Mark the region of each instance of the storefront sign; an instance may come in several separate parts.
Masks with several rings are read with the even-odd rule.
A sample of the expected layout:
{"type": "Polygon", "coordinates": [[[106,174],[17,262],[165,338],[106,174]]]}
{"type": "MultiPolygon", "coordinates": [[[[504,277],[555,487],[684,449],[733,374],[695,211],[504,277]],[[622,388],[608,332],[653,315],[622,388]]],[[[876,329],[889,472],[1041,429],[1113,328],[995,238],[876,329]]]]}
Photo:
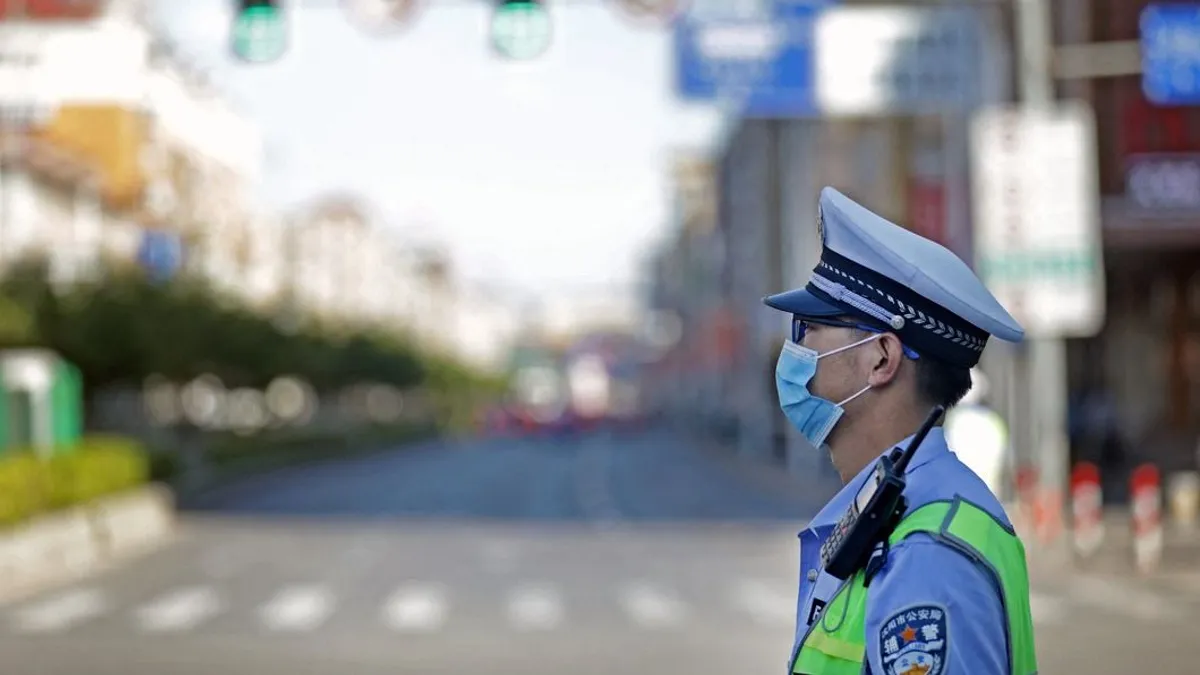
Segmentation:
{"type": "Polygon", "coordinates": [[[976,269],[995,296],[1025,328],[1029,337],[1091,337],[1103,327],[1105,312],[1105,283],[1099,222],[1099,187],[1096,174],[1096,125],[1090,106],[1079,102],[1060,102],[1050,109],[990,108],[974,117],[971,137],[976,269]]]}
{"type": "Polygon", "coordinates": [[[1126,195],[1132,206],[1146,212],[1168,212],[1172,215],[1177,215],[1181,212],[1200,212],[1200,154],[1157,154],[1135,155],[1128,158],[1126,164],[1126,195]]]}
{"type": "Polygon", "coordinates": [[[939,179],[930,179],[912,178],[908,184],[908,198],[909,212],[907,221],[911,230],[920,235],[948,247],[946,228],[945,208],[946,196],[943,182],[939,179]]]}

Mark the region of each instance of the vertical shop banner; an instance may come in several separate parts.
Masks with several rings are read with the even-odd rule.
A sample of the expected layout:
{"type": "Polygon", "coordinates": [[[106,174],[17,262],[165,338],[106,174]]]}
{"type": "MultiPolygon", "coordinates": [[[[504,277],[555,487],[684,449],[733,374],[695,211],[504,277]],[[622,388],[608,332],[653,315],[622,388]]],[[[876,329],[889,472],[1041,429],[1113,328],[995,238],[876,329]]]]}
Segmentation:
{"type": "Polygon", "coordinates": [[[908,205],[907,224],[912,231],[926,238],[948,247],[951,243],[947,241],[946,223],[946,204],[945,185],[940,179],[920,178],[911,178],[908,183],[908,205]]]}

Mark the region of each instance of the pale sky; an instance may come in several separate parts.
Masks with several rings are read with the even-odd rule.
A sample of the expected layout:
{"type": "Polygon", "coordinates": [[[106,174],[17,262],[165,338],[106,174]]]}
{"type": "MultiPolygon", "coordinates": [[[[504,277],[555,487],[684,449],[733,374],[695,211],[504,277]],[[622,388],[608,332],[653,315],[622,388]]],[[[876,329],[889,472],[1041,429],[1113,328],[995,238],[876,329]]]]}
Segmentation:
{"type": "Polygon", "coordinates": [[[186,56],[212,70],[214,80],[262,130],[268,147],[263,198],[282,209],[332,189],[363,193],[405,236],[442,241],[451,249],[461,276],[559,295],[572,289],[627,285],[636,278],[638,262],[669,223],[668,152],[677,147],[706,147],[717,124],[714,110],[677,103],[671,87],[670,31],[631,25],[599,0],[579,0],[553,9],[555,45],[536,63],[510,64],[492,57],[485,37],[491,6],[481,0],[434,0],[410,28],[386,40],[363,35],[345,20],[334,0],[292,0],[293,48],[281,62],[264,66],[240,64],[228,58],[228,0],[157,0],[163,20],[186,56]]]}

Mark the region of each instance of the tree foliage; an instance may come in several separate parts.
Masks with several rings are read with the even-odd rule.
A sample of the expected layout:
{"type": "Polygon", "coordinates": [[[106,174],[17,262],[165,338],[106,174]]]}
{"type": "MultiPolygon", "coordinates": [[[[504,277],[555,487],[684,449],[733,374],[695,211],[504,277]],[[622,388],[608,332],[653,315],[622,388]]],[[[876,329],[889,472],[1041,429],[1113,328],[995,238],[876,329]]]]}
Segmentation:
{"type": "Polygon", "coordinates": [[[483,381],[465,368],[444,357],[423,353],[403,334],[368,328],[332,330],[310,320],[291,325],[231,300],[197,279],[184,277],[165,283],[154,283],[136,270],[109,269],[95,280],[56,289],[41,261],[28,261],[13,268],[0,282],[0,346],[45,346],[53,349],[80,368],[89,388],[118,384],[138,384],[153,373],[181,382],[208,372],[217,375],[229,386],[263,386],[278,375],[289,374],[305,378],[321,391],[366,381],[390,384],[401,388],[425,385],[462,391],[479,385],[483,381]]]}

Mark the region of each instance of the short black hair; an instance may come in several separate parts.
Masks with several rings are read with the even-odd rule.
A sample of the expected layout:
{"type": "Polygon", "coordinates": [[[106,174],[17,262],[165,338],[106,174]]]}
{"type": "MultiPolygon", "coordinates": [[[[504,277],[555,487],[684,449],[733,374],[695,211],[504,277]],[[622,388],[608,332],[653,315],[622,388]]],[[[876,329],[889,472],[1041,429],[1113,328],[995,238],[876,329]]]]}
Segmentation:
{"type": "MultiPolygon", "coordinates": [[[[971,370],[950,364],[922,353],[914,362],[917,394],[928,406],[941,405],[948,409],[960,402],[972,387],[971,370]]],[[[871,331],[856,328],[852,333],[860,339],[870,336],[871,331]]]]}
{"type": "Polygon", "coordinates": [[[960,402],[972,387],[972,377],[969,369],[951,365],[923,354],[914,362],[915,368],[917,395],[931,406],[942,405],[948,409],[960,402]]]}

